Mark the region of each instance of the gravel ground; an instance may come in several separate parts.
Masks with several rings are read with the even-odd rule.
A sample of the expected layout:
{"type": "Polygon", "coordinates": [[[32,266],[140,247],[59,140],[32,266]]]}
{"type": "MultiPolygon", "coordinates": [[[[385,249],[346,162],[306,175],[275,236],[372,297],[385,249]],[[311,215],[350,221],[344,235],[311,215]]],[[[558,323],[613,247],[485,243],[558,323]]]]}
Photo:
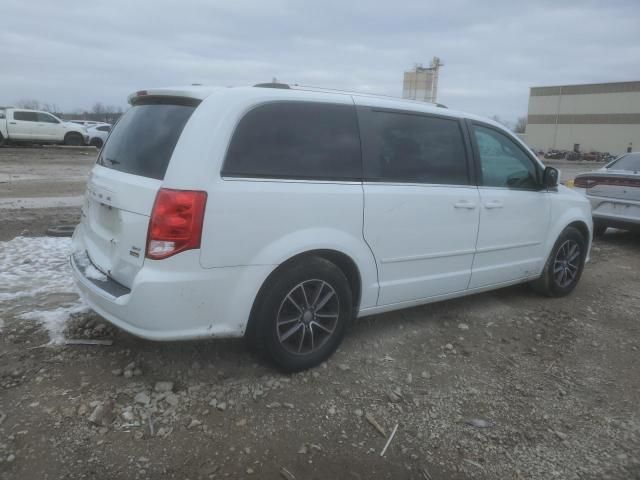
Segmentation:
{"type": "MultiPolygon", "coordinates": [[[[26,320],[23,313],[77,303],[74,293],[36,289],[27,296],[3,299],[0,308],[0,402],[0,478],[21,479],[156,479],[261,478],[272,479],[378,478],[409,479],[640,479],[640,379],[638,361],[640,349],[640,236],[612,230],[594,245],[592,258],[575,293],[565,299],[544,299],[522,286],[363,319],[353,324],[340,350],[328,362],[308,372],[285,376],[249,353],[241,340],[158,343],[140,340],[110,326],[94,313],[77,311],[64,330],[65,338],[111,340],[113,345],[49,345],[50,333],[38,319],[26,320]],[[380,454],[396,424],[398,428],[384,455],[380,454]],[[372,425],[371,419],[382,428],[384,435],[372,425]]],[[[0,209],[2,225],[0,247],[19,234],[37,236],[48,223],[75,222],[76,209],[0,209]]],[[[45,195],[52,196],[59,187],[69,196],[80,193],[57,179],[45,195]]],[[[0,174],[5,172],[5,149],[0,149],[0,174]]],[[[73,154],[76,170],[90,167],[73,154]]],[[[22,263],[38,262],[39,251],[22,263]]],[[[9,286],[0,284],[0,299],[9,286]]],[[[0,200],[5,194],[5,184],[0,184],[0,200]]]]}

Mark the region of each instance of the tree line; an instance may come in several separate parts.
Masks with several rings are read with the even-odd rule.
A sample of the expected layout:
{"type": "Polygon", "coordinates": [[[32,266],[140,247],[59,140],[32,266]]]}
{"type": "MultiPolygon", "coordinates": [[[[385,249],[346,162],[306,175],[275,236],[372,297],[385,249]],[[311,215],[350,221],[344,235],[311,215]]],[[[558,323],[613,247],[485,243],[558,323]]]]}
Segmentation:
{"type": "Polygon", "coordinates": [[[46,111],[66,120],[73,119],[97,121],[108,123],[113,123],[123,114],[123,108],[119,106],[106,105],[101,102],[95,102],[90,109],[76,109],[70,112],[63,112],[61,108],[55,103],[51,103],[41,102],[35,99],[21,99],[14,103],[14,107],[35,110],[46,111]]]}

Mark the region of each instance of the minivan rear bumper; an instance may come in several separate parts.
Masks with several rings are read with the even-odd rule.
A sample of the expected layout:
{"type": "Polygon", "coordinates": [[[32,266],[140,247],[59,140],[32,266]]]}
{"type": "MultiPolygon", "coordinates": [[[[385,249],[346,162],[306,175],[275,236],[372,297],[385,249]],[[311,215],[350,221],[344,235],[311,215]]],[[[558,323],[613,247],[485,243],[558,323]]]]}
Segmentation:
{"type": "Polygon", "coordinates": [[[86,263],[82,257],[87,255],[83,248],[80,225],[74,235],[74,251],[70,259],[74,279],[83,300],[95,311],[114,325],[136,336],[152,340],[179,340],[216,337],[236,337],[243,336],[251,308],[246,299],[253,298],[273,266],[238,267],[203,269],[199,264],[199,251],[195,250],[183,252],[173,257],[159,261],[147,260],[136,276],[130,289],[110,279],[100,280],[86,276],[86,263]]]}

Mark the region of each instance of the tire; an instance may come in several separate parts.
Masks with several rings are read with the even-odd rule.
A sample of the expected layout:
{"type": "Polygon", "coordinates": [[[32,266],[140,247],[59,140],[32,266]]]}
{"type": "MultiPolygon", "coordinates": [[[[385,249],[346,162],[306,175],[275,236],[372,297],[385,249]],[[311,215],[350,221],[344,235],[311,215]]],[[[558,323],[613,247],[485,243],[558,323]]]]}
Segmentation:
{"type": "Polygon", "coordinates": [[[102,139],[99,138],[99,137],[95,137],[91,139],[89,143],[90,145],[95,147],[98,149],[100,149],[102,147],[103,143],[102,139]]]}
{"type": "Polygon", "coordinates": [[[546,263],[541,277],[530,284],[532,288],[539,293],[551,297],[562,297],[572,293],[580,279],[584,266],[587,249],[587,242],[579,230],[573,227],[567,227],[560,235],[556,242],[546,263]]]}
{"type": "Polygon", "coordinates": [[[598,223],[594,222],[593,231],[593,237],[596,238],[602,237],[605,233],[608,228],[608,226],[604,224],[598,222],[598,223]]]}
{"type": "Polygon", "coordinates": [[[0,146],[3,146],[6,142],[6,141],[2,134],[0,134],[0,146]]]}
{"type": "Polygon", "coordinates": [[[332,263],[320,257],[310,257],[284,267],[273,276],[262,289],[254,307],[247,335],[249,342],[283,371],[292,372],[303,370],[316,366],[328,358],[340,344],[353,315],[353,299],[348,280],[342,271],[332,263]]]}
{"type": "Polygon", "coordinates": [[[80,146],[84,145],[84,141],[82,136],[80,134],[73,132],[69,132],[71,133],[67,133],[64,139],[64,144],[70,146],[80,146]]]}

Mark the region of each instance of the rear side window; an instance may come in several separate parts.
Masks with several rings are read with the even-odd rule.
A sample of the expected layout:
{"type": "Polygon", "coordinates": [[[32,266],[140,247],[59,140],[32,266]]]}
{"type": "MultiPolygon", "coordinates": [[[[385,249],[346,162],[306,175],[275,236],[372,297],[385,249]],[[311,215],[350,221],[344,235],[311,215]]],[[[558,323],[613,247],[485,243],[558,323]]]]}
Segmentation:
{"type": "Polygon", "coordinates": [[[366,180],[438,184],[461,185],[469,184],[468,168],[464,140],[458,120],[431,116],[363,109],[358,112],[362,129],[363,141],[364,175],[366,180]]]}
{"type": "Polygon", "coordinates": [[[231,140],[221,175],[228,176],[340,180],[361,180],[361,161],[360,142],[355,107],[348,105],[329,104],[309,102],[280,102],[258,106],[246,114],[238,124],[231,140]]]}
{"type": "Polygon", "coordinates": [[[14,111],[13,116],[15,120],[22,121],[26,121],[37,122],[38,120],[38,114],[35,112],[18,111],[14,111]]]}
{"type": "Polygon", "coordinates": [[[196,104],[190,102],[178,104],[170,103],[156,103],[138,104],[132,107],[124,114],[113,128],[97,162],[102,166],[131,174],[162,180],[165,175],[173,151],[186,123],[196,108],[196,104]]]}

